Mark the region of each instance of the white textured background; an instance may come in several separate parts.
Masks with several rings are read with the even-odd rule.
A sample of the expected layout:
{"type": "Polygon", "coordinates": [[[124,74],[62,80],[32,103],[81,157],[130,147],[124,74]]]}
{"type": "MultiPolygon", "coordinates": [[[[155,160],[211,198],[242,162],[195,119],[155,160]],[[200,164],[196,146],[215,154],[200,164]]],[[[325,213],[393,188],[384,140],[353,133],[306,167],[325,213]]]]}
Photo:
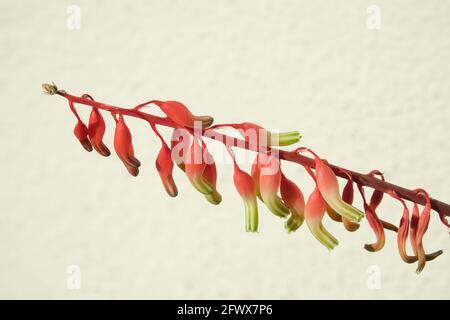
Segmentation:
{"type": "MultiPolygon", "coordinates": [[[[434,214],[425,241],[428,250],[444,249],[444,255],[429,264],[420,276],[415,275],[415,265],[406,265],[398,257],[394,234],[388,233],[386,249],[378,253],[367,253],[362,245],[375,239],[365,220],[359,232],[351,234],[327,220],[326,225],[341,242],[331,254],[314,239],[304,226],[295,234],[286,235],[281,221],[262,207],[260,234],[246,234],[243,229],[243,205],[233,187],[230,166],[220,166],[219,187],[225,199],[219,207],[210,206],[178,170],[175,176],[181,194],[175,200],[166,196],[153,165],[159,144],[144,124],[130,119],[137,153],[143,164],[139,178],[129,176],[115,155],[106,159],[84,152],[71,133],[75,122],[62,98],[43,96],[39,84],[53,80],[74,95],[88,92],[101,101],[128,106],[153,98],[183,100],[196,114],[208,113],[221,122],[255,121],[270,128],[299,129],[304,136],[303,144],[311,146],[329,161],[364,172],[377,167],[385,172],[390,181],[409,187],[425,187],[436,198],[449,202],[450,46],[450,1],[376,1],[382,10],[382,29],[370,32],[366,27],[368,1],[230,1],[44,1],[1,1],[0,6],[0,107],[2,111],[0,122],[0,298],[395,298],[450,298],[450,238],[434,214]],[[72,264],[80,266],[82,274],[81,290],[66,289],[66,267],[72,264]],[[81,30],[68,30],[66,8],[76,3],[81,9],[81,30]],[[381,269],[381,290],[369,290],[367,269],[373,264],[381,269]]],[[[398,224],[402,207],[388,199],[379,214],[398,224]]],[[[296,167],[288,168],[292,177],[309,189],[296,167]]],[[[112,124],[108,116],[107,142],[112,147],[112,124]]]]}

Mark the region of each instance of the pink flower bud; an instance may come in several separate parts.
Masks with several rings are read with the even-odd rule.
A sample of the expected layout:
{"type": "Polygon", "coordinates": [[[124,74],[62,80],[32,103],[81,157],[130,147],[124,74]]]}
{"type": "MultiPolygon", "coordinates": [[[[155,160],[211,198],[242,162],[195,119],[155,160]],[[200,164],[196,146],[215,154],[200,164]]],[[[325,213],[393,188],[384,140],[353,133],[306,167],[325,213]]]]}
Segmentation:
{"type": "Polygon", "coordinates": [[[338,240],[328,232],[322,224],[322,220],[326,210],[327,204],[325,200],[322,196],[320,190],[316,187],[312,193],[309,197],[307,202],[305,208],[304,214],[306,222],[311,232],[317,240],[330,250],[331,250],[338,245],[338,240]]]}
{"type": "Polygon", "coordinates": [[[281,180],[281,173],[279,160],[272,155],[260,154],[258,160],[260,165],[259,186],[261,197],[264,203],[269,210],[276,215],[280,217],[285,217],[289,215],[289,210],[282,201],[278,194],[278,190],[280,186],[281,180]]]}
{"type": "Polygon", "coordinates": [[[101,114],[97,108],[92,108],[90,115],[88,129],[89,133],[89,137],[93,147],[98,153],[105,157],[110,155],[110,151],[103,142],[103,138],[105,131],[105,123],[103,118],[101,114]]]}
{"type": "Polygon", "coordinates": [[[201,193],[207,195],[211,194],[213,192],[213,188],[207,183],[203,177],[203,173],[205,170],[207,165],[203,157],[203,151],[198,142],[196,138],[194,138],[190,148],[189,157],[186,158],[185,167],[185,171],[188,178],[193,186],[201,193]]]}
{"type": "Polygon", "coordinates": [[[124,120],[122,114],[120,114],[116,124],[114,139],[114,147],[117,154],[119,158],[124,164],[129,173],[134,176],[137,176],[139,172],[139,168],[141,164],[139,160],[134,157],[134,149],[132,143],[132,137],[131,133],[124,120]]]}
{"type": "Polygon", "coordinates": [[[171,197],[175,197],[178,195],[178,191],[172,175],[173,167],[173,162],[171,156],[171,151],[167,145],[163,143],[155,163],[156,167],[166,191],[171,197]]]}
{"type": "Polygon", "coordinates": [[[156,100],[151,101],[158,106],[161,110],[161,111],[167,115],[167,117],[177,124],[183,127],[194,128],[194,122],[200,122],[203,128],[209,127],[213,122],[213,118],[209,116],[197,116],[193,115],[185,105],[180,102],[176,101],[163,101],[156,100]]]}
{"type": "Polygon", "coordinates": [[[282,174],[281,179],[280,191],[282,200],[289,209],[291,213],[290,218],[285,222],[285,227],[288,232],[292,232],[299,228],[303,224],[304,218],[305,201],[303,194],[297,185],[282,174]]]}
{"type": "Polygon", "coordinates": [[[246,231],[251,232],[256,232],[258,229],[258,210],[256,196],[256,189],[254,181],[250,175],[240,169],[235,162],[234,169],[234,174],[233,178],[236,189],[244,201],[246,222],[246,231]]]}
{"type": "Polygon", "coordinates": [[[86,151],[91,152],[92,150],[92,146],[90,140],[89,142],[88,134],[88,130],[85,124],[80,120],[78,120],[77,123],[74,128],[74,134],[81,144],[86,151]]]}

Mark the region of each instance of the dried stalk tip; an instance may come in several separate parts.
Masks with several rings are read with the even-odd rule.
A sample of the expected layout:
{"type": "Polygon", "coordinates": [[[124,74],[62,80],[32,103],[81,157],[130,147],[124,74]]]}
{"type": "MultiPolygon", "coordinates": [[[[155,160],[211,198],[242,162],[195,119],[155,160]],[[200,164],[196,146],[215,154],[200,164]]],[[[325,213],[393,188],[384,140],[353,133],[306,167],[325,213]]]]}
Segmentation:
{"type": "Polygon", "coordinates": [[[44,93],[48,95],[53,95],[57,93],[59,91],[57,86],[52,82],[52,84],[48,84],[46,83],[42,84],[42,88],[44,93]]]}

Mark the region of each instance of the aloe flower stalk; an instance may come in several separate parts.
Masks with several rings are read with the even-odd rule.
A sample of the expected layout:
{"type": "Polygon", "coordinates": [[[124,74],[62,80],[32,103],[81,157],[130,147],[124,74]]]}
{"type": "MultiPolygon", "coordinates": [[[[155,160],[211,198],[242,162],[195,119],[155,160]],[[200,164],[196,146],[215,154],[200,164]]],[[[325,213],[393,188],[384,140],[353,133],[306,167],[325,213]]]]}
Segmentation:
{"type": "Polygon", "coordinates": [[[161,142],[161,148],[154,163],[169,196],[176,196],[178,191],[172,176],[174,162],[184,172],[191,183],[210,203],[219,204],[223,198],[217,190],[217,159],[208,149],[204,139],[211,139],[222,143],[232,158],[234,166],[233,178],[236,189],[244,202],[245,212],[245,224],[247,232],[256,232],[258,228],[258,197],[271,212],[284,219],[285,230],[292,233],[298,229],[304,221],[315,238],[330,251],[338,245],[337,239],[324,228],[323,219],[326,211],[332,220],[343,224],[347,231],[356,231],[365,217],[376,236],[376,242],[365,246],[368,251],[380,251],[386,242],[385,229],[397,232],[397,244],[400,258],[407,263],[417,262],[417,273],[421,272],[427,263],[442,254],[442,250],[426,254],[424,242],[430,220],[431,210],[436,211],[443,225],[449,228],[450,205],[429,197],[424,189],[406,189],[386,181],[382,173],[376,170],[363,174],[334,165],[322,159],[312,150],[303,146],[290,151],[279,149],[274,146],[286,146],[299,142],[301,135],[296,131],[276,133],[250,122],[212,125],[212,116],[195,116],[183,103],[176,101],[151,100],[132,108],[123,108],[96,101],[88,93],[78,96],[72,95],[52,84],[43,84],[44,93],[64,97],[77,121],[73,132],[87,152],[95,149],[101,156],[107,156],[111,153],[102,141],[106,128],[101,112],[108,112],[115,118],[114,150],[132,176],[138,176],[140,163],[135,157],[131,133],[125,122],[124,117],[133,117],[147,122],[161,142]],[[314,188],[305,204],[304,191],[282,172],[282,167],[287,161],[304,167],[314,182],[314,188]],[[376,212],[384,199],[384,193],[401,202],[403,210],[398,227],[379,218],[376,212]],[[232,148],[239,148],[256,153],[250,176],[237,165],[232,148]],[[87,128],[77,111],[75,104],[92,108],[87,128]],[[224,127],[231,127],[239,131],[244,140],[231,137],[216,130],[224,127]],[[353,206],[355,184],[358,189],[363,203],[364,213],[353,206]],[[167,116],[161,117],[142,111],[144,107],[155,104],[167,116]],[[172,136],[168,143],[155,127],[162,126],[173,129],[172,136]],[[338,178],[347,180],[341,194],[338,178]],[[366,200],[365,189],[373,189],[370,199],[366,200]],[[409,239],[413,255],[408,255],[406,246],[409,239]],[[303,151],[312,154],[312,158],[302,155],[303,151]],[[411,216],[407,201],[412,203],[411,216]],[[419,205],[423,207],[419,214],[419,205]]]}

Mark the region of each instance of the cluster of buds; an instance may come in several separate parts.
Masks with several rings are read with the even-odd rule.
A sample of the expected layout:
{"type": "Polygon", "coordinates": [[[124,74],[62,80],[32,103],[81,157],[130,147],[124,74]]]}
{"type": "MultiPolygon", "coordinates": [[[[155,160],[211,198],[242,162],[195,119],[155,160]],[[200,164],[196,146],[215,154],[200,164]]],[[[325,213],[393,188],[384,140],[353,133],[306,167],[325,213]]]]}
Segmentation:
{"type": "MultiPolygon", "coordinates": [[[[103,142],[105,123],[100,110],[109,112],[115,119],[114,150],[131,176],[138,176],[141,163],[135,156],[131,132],[125,121],[125,115],[146,120],[162,144],[156,159],[155,165],[167,194],[173,198],[179,194],[172,174],[175,164],[183,171],[192,185],[211,204],[218,205],[223,199],[217,188],[217,170],[215,160],[204,139],[212,139],[222,142],[232,160],[234,171],[233,178],[236,190],[243,201],[245,209],[245,231],[258,232],[258,200],[272,213],[283,220],[286,232],[295,232],[305,222],[312,235],[327,249],[332,250],[338,245],[338,240],[324,227],[324,220],[329,217],[331,221],[341,223],[347,231],[352,232],[358,230],[362,218],[366,218],[375,235],[376,241],[363,247],[372,253],[381,250],[385,244],[385,230],[396,232],[398,248],[401,259],[408,263],[418,263],[417,272],[422,271],[426,262],[434,259],[442,254],[441,250],[427,254],[424,249],[423,238],[430,220],[431,200],[427,192],[422,189],[411,190],[421,201],[424,207],[420,211],[418,203],[413,201],[412,214],[404,198],[399,195],[395,188],[390,189],[374,188],[369,201],[366,197],[363,183],[354,179],[355,173],[339,167],[332,166],[309,148],[301,147],[288,151],[278,149],[274,146],[289,146],[299,142],[301,135],[296,131],[276,133],[250,122],[212,125],[214,119],[209,116],[195,116],[182,102],[151,100],[130,109],[115,107],[97,102],[89,95],[85,94],[80,97],[70,95],[53,85],[43,85],[45,92],[49,94],[57,94],[66,98],[76,119],[74,134],[86,151],[96,150],[100,155],[107,157],[112,153],[103,142]],[[306,201],[303,192],[295,182],[287,177],[282,170],[282,160],[299,157],[304,153],[311,154],[310,163],[300,163],[312,179],[314,187],[306,201]],[[403,211],[398,227],[379,218],[377,211],[386,194],[401,203],[403,211]],[[251,168],[251,172],[245,172],[237,163],[234,150],[237,146],[257,153],[251,168]],[[75,107],[76,103],[92,107],[88,123],[84,124],[75,107]],[[167,116],[163,118],[142,112],[142,107],[157,106],[167,116]],[[170,126],[173,130],[169,143],[164,139],[157,129],[157,125],[170,126]],[[223,128],[234,128],[243,138],[231,138],[218,131],[223,128]],[[353,205],[355,186],[360,193],[364,208],[360,210],[353,205]],[[337,174],[347,180],[341,192],[337,174]],[[406,244],[409,237],[413,255],[407,255],[406,244]]],[[[375,169],[364,176],[384,183],[384,175],[375,169]]],[[[440,214],[442,222],[448,227],[445,215],[440,214]]]]}

